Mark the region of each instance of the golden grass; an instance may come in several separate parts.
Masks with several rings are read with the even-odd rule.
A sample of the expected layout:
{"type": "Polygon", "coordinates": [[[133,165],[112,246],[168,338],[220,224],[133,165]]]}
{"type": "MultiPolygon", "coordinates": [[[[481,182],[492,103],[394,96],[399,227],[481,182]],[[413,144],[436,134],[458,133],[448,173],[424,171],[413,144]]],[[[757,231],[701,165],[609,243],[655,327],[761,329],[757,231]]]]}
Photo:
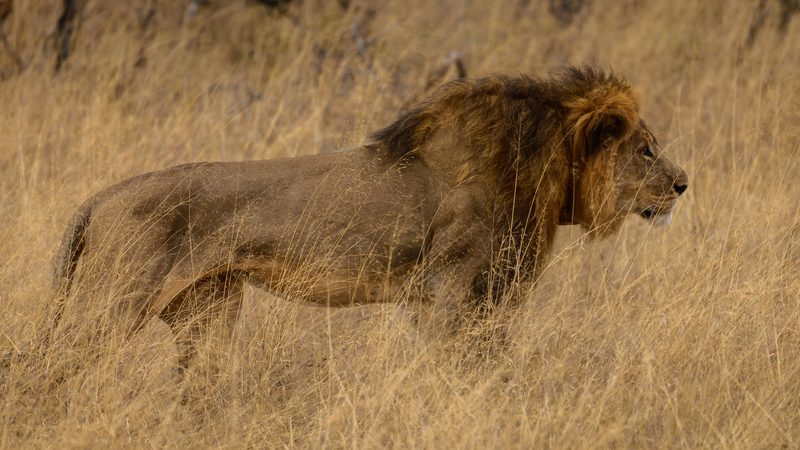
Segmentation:
{"type": "Polygon", "coordinates": [[[310,309],[251,290],[233,342],[208,341],[204,357],[180,384],[171,374],[176,352],[164,325],[154,321],[131,341],[113,340],[94,350],[66,346],[39,359],[14,356],[0,372],[0,447],[324,447],[541,448],[647,447],[794,448],[800,446],[800,82],[800,18],[783,35],[776,30],[778,4],[751,48],[744,46],[757,2],[647,2],[596,0],[571,26],[558,25],[542,2],[473,2],[448,6],[414,0],[369,8],[357,1],[346,13],[334,2],[310,1],[290,7],[288,17],[239,1],[203,9],[192,21],[184,20],[184,2],[150,2],[157,11],[148,27],[141,26],[147,5],[87,1],[71,58],[57,75],[53,74],[54,53],[46,47],[61,1],[19,1],[3,27],[27,68],[18,74],[10,57],[0,51],[0,213],[0,351],[25,351],[40,340],[50,298],[50,262],[70,213],[90,193],[129,176],[187,161],[250,159],[314,153],[363,142],[369,132],[391,121],[404,101],[418,93],[430,72],[450,50],[462,50],[471,75],[505,72],[542,74],[570,62],[611,67],[630,78],[644,92],[644,115],[673,159],[689,172],[690,186],[671,226],[660,230],[632,217],[618,236],[603,242],[585,242],[579,229],[562,228],[550,267],[512,326],[510,349],[486,361],[442,348],[409,346],[386,324],[387,308],[310,309]],[[370,44],[364,56],[358,53],[350,31],[357,20],[370,44]]]}

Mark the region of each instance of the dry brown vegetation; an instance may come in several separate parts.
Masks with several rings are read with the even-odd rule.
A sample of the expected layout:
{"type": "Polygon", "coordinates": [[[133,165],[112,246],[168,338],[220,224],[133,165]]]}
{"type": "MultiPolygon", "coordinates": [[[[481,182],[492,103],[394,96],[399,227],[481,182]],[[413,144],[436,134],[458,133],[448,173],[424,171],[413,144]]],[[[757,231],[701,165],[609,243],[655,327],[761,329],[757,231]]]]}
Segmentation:
{"type": "Polygon", "coordinates": [[[205,5],[190,21],[185,15],[187,2],[83,2],[72,36],[70,54],[55,74],[59,0],[18,1],[1,26],[7,43],[0,51],[0,353],[13,355],[0,370],[0,447],[338,447],[642,447],[795,448],[800,446],[800,85],[800,19],[794,17],[782,31],[779,2],[591,1],[570,21],[556,20],[545,2],[467,2],[447,6],[417,0],[370,6],[354,0],[346,11],[338,2],[292,2],[283,13],[241,1],[205,5]],[[510,73],[544,74],[566,64],[586,63],[615,68],[642,89],[645,116],[671,157],[689,172],[690,185],[669,228],[654,228],[632,217],[617,237],[603,242],[586,241],[578,228],[562,227],[551,264],[511,327],[509,348],[480,357],[458,348],[459,342],[412,345],[386,320],[392,308],[314,309],[278,300],[251,288],[233,341],[208,340],[203,357],[180,383],[173,373],[177,352],[162,323],[154,322],[130,341],[113,340],[90,347],[61,342],[48,352],[28,353],[41,340],[52,295],[50,262],[71,211],[92,192],[131,175],[188,161],[268,158],[323,152],[364,142],[368,133],[388,123],[406,102],[420,93],[447,53],[460,49],[471,75],[510,73]],[[752,42],[746,42],[756,13],[766,16],[752,42]]]}

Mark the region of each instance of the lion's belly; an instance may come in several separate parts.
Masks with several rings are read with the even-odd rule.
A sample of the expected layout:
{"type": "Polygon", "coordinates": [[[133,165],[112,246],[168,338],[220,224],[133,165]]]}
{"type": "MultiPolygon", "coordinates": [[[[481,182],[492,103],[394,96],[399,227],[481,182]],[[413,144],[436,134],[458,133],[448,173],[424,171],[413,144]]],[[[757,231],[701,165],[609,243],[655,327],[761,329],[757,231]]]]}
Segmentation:
{"type": "Polygon", "coordinates": [[[308,270],[295,270],[270,264],[258,269],[249,270],[249,283],[280,297],[290,300],[296,300],[316,306],[329,307],[342,307],[393,302],[400,301],[405,283],[408,277],[408,271],[397,270],[382,276],[360,276],[350,271],[330,270],[311,275],[308,270]]]}
{"type": "Polygon", "coordinates": [[[342,242],[323,251],[326,247],[303,250],[296,248],[291,252],[285,247],[271,254],[263,254],[240,261],[237,269],[249,274],[249,282],[281,297],[322,306],[350,306],[398,301],[402,294],[402,289],[413,270],[420,262],[422,239],[413,236],[402,245],[391,245],[382,241],[342,242]]]}

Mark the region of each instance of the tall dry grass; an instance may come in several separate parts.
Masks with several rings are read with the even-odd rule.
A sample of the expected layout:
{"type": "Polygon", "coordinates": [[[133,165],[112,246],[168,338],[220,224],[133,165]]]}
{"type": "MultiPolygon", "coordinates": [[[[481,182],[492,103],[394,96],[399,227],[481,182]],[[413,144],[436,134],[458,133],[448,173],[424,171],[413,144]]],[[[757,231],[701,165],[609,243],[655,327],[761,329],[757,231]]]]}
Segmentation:
{"type": "Polygon", "coordinates": [[[50,261],[71,211],[92,192],[131,175],[187,161],[253,159],[316,153],[363,142],[369,132],[387,123],[424,85],[431,71],[450,50],[462,50],[471,75],[505,72],[542,74],[569,63],[608,66],[630,78],[644,93],[645,116],[669,154],[689,172],[690,186],[670,227],[658,230],[632,217],[618,236],[603,242],[586,242],[578,229],[562,228],[550,266],[510,331],[511,347],[488,361],[440,348],[406,346],[386,320],[387,308],[309,309],[250,290],[234,341],[207,341],[204,356],[181,383],[171,373],[177,355],[164,325],[154,322],[130,341],[113,340],[90,352],[76,345],[35,359],[15,355],[0,372],[0,447],[321,447],[652,447],[795,448],[800,446],[800,183],[800,19],[795,18],[785,33],[777,31],[778,2],[767,3],[768,19],[750,48],[745,45],[758,2],[594,1],[568,26],[555,21],[544,2],[466,2],[447,5],[414,0],[372,5],[356,1],[344,12],[336,2],[306,1],[281,14],[241,1],[214,4],[187,21],[183,2],[84,2],[71,56],[58,74],[53,73],[52,35],[61,1],[18,1],[2,29],[25,65],[21,72],[7,54],[0,52],[0,262],[0,336],[3,353],[25,352],[41,340],[50,300],[50,261]],[[355,21],[369,44],[361,54],[351,34],[355,21]]]}

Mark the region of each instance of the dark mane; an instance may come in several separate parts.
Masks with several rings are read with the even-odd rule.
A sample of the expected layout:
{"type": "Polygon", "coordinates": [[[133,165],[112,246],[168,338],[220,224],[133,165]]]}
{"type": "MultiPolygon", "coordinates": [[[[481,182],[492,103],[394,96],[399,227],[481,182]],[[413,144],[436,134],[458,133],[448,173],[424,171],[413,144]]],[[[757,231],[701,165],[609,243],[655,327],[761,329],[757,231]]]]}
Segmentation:
{"type": "Polygon", "coordinates": [[[553,131],[552,124],[545,124],[541,121],[548,115],[565,116],[569,109],[575,109],[571,102],[589,96],[596,91],[601,96],[609,92],[621,92],[630,93],[631,87],[627,82],[613,74],[590,67],[568,67],[547,80],[537,79],[523,75],[514,77],[499,75],[476,79],[456,80],[445,84],[411,110],[400,116],[395,122],[371,135],[372,140],[383,144],[391,154],[401,157],[413,152],[422,145],[431,134],[443,125],[443,117],[461,117],[467,128],[463,130],[464,134],[479,140],[486,138],[489,132],[497,137],[497,131],[511,132],[507,139],[521,139],[520,132],[526,135],[525,139],[518,141],[523,145],[535,145],[538,137],[543,141],[550,136],[542,135],[553,131]],[[498,127],[509,129],[499,131],[498,127]]]}
{"type": "Polygon", "coordinates": [[[394,154],[400,156],[408,154],[425,142],[426,138],[437,128],[437,123],[441,114],[447,111],[455,111],[466,116],[478,117],[494,115],[487,108],[496,102],[486,100],[492,97],[504,101],[525,100],[535,97],[540,90],[541,82],[526,76],[513,77],[498,75],[484,78],[455,80],[445,84],[414,108],[400,116],[395,122],[371,135],[372,140],[382,143],[394,154]]]}

